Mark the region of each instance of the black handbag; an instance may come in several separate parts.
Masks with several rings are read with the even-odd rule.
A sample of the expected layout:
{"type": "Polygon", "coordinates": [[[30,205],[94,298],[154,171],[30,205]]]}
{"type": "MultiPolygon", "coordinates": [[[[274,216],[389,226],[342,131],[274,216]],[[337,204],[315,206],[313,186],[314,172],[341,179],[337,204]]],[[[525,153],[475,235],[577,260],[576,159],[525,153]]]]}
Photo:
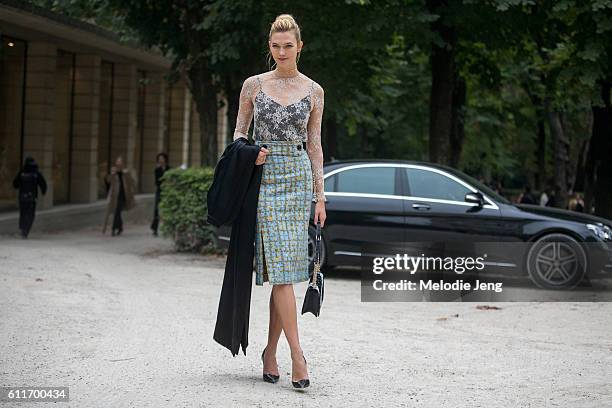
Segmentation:
{"type": "Polygon", "coordinates": [[[317,318],[319,315],[324,296],[324,276],[320,269],[321,237],[321,225],[319,221],[316,226],[315,244],[314,265],[313,271],[310,275],[310,281],[306,292],[302,309],[302,314],[309,312],[313,313],[317,318]]]}

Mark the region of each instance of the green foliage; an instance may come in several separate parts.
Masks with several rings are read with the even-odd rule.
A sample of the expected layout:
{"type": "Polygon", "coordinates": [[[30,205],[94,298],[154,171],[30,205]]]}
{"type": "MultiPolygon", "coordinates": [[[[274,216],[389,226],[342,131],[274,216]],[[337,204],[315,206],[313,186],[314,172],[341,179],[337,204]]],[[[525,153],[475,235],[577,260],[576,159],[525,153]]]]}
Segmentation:
{"type": "Polygon", "coordinates": [[[117,13],[110,2],[106,0],[28,0],[28,2],[37,6],[95,25],[111,31],[117,35],[117,39],[121,42],[133,46],[138,46],[141,42],[137,32],[125,23],[125,16],[121,13],[117,13]]]}
{"type": "Polygon", "coordinates": [[[191,168],[187,169],[175,168],[168,170],[162,178],[162,193],[159,207],[161,223],[160,230],[163,236],[173,238],[177,251],[190,251],[209,252],[214,250],[214,227],[206,222],[207,210],[207,193],[212,183],[214,173],[214,169],[207,167],[202,168],[191,168]]]}
{"type": "MultiPolygon", "coordinates": [[[[441,45],[442,39],[430,25],[444,15],[446,22],[457,29],[458,38],[455,56],[457,72],[467,84],[467,102],[465,108],[465,136],[459,168],[475,176],[503,179],[518,187],[544,167],[549,176],[557,162],[551,154],[550,136],[547,129],[544,165],[536,154],[538,126],[545,117],[544,104],[562,115],[573,158],[590,135],[590,108],[601,103],[599,83],[612,75],[612,0],[470,0],[439,2],[442,6],[430,13],[427,0],[350,0],[336,1],[234,0],[158,0],[30,0],[35,3],[111,29],[124,37],[137,35],[142,44],[158,47],[174,60],[174,67],[188,67],[200,61],[216,87],[234,101],[246,76],[270,69],[266,60],[269,23],[280,13],[292,13],[300,24],[304,45],[298,65],[300,70],[321,84],[325,90],[324,122],[330,118],[336,122],[337,158],[370,158],[428,159],[429,106],[431,69],[429,56],[432,43],[441,45]]],[[[324,145],[328,140],[325,122],[323,126],[324,145]]]]}

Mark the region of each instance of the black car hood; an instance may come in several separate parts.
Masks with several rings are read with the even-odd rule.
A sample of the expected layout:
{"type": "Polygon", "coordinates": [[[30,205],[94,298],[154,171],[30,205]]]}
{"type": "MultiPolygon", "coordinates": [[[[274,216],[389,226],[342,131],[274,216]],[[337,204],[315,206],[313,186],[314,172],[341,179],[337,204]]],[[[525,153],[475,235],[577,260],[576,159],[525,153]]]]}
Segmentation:
{"type": "Polygon", "coordinates": [[[545,207],[532,204],[514,204],[514,206],[520,210],[535,214],[543,215],[548,217],[583,223],[602,223],[605,225],[612,226],[612,221],[604,218],[578,212],[550,207],[545,207]]]}

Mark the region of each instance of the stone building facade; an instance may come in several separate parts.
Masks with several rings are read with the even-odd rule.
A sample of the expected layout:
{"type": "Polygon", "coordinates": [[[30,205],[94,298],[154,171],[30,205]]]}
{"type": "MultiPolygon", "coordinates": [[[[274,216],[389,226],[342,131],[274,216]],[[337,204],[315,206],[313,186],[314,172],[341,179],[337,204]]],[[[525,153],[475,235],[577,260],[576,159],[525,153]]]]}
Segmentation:
{"type": "MultiPolygon", "coordinates": [[[[170,84],[165,78],[172,62],[153,52],[121,44],[114,34],[98,27],[13,0],[0,0],[0,211],[16,210],[16,194],[11,182],[28,154],[35,158],[48,183],[48,193],[39,200],[39,208],[43,209],[66,203],[88,203],[106,198],[106,186],[103,180],[117,156],[122,156],[137,182],[137,193],[154,192],[154,169],[156,153],[167,152],[171,166],[200,166],[199,121],[194,101],[183,82],[170,84]]],[[[227,132],[225,111],[219,111],[219,146],[223,146],[227,132]]]]}

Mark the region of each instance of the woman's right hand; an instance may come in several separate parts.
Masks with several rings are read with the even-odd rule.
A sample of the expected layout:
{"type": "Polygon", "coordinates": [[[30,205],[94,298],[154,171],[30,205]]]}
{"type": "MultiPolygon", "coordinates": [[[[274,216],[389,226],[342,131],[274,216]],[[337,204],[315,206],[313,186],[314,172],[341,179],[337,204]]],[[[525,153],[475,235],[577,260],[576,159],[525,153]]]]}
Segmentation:
{"type": "Polygon", "coordinates": [[[269,152],[269,150],[263,147],[261,147],[256,160],[255,164],[257,165],[261,165],[265,163],[266,157],[266,156],[269,152]]]}

